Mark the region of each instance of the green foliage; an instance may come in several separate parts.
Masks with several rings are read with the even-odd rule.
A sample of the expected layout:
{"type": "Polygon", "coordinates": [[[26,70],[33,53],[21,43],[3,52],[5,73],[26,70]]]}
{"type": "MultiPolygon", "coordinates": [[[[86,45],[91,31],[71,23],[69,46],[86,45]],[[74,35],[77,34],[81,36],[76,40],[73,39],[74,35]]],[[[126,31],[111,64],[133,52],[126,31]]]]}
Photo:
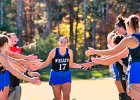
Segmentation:
{"type": "Polygon", "coordinates": [[[17,18],[16,20],[17,16],[17,5],[14,1],[13,3],[14,0],[4,0],[3,3],[3,8],[4,12],[3,10],[4,13],[3,14],[4,22],[2,26],[0,26],[0,30],[2,31],[15,32],[17,31],[17,18]]]}
{"type": "Polygon", "coordinates": [[[23,50],[23,53],[26,54],[32,54],[32,53],[36,55],[43,60],[46,60],[48,55],[50,51],[56,47],[58,42],[57,40],[58,40],[56,35],[52,34],[50,34],[50,36],[49,34],[47,38],[44,38],[36,36],[35,38],[37,39],[36,42],[36,46],[34,46],[29,49],[27,49],[23,50]]]}
{"type": "Polygon", "coordinates": [[[0,30],[2,31],[6,31],[10,30],[8,26],[4,24],[0,26],[0,30]]]}

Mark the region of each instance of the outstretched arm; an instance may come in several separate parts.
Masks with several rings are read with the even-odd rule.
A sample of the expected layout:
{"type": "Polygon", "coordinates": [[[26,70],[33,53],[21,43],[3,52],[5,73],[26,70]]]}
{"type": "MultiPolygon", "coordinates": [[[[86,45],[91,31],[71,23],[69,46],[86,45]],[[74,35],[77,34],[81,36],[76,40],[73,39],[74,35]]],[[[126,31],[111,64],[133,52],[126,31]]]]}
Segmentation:
{"type": "Polygon", "coordinates": [[[40,81],[36,78],[30,78],[25,75],[19,71],[13,68],[7,61],[7,59],[0,55],[0,61],[2,65],[3,66],[7,69],[15,76],[19,78],[34,84],[40,84],[40,81]]]}
{"type": "Polygon", "coordinates": [[[119,59],[127,57],[129,52],[127,48],[125,49],[121,52],[115,55],[110,56],[106,58],[92,58],[92,62],[94,62],[98,64],[107,65],[109,65],[115,62],[121,60],[119,59]]]}
{"type": "Polygon", "coordinates": [[[38,59],[34,60],[35,61],[30,61],[22,59],[16,59],[12,58],[17,62],[20,63],[20,64],[28,69],[32,70],[33,72],[34,70],[34,69],[38,68],[42,63],[42,60],[38,59]]]}
{"type": "Polygon", "coordinates": [[[8,51],[5,52],[5,54],[14,58],[21,59],[32,60],[36,60],[37,58],[37,56],[33,55],[34,54],[28,55],[28,56],[15,53],[8,50],[8,51]]]}
{"type": "Polygon", "coordinates": [[[47,59],[44,63],[43,61],[43,64],[39,66],[36,70],[38,70],[46,67],[51,63],[53,58],[54,58],[55,53],[55,49],[53,49],[49,54],[47,59]]]}
{"type": "Polygon", "coordinates": [[[28,74],[28,75],[32,77],[32,76],[36,76],[39,77],[40,75],[40,74],[36,72],[32,72],[17,62],[15,61],[16,60],[11,57],[7,56],[3,54],[0,55],[3,56],[6,60],[7,58],[8,63],[12,66],[14,66],[14,68],[20,71],[20,72],[28,74]],[[26,73],[26,72],[27,72],[28,73],[26,73]]]}
{"type": "Polygon", "coordinates": [[[130,39],[131,38],[128,38],[124,39],[116,46],[112,49],[102,50],[96,50],[92,48],[89,48],[85,53],[87,56],[96,54],[101,56],[102,55],[112,55],[117,54],[122,51],[126,48],[129,47],[130,43],[129,45],[130,39]]]}
{"type": "Polygon", "coordinates": [[[73,51],[69,49],[70,61],[69,66],[72,68],[80,68],[83,67],[79,64],[73,62],[73,51]]]}

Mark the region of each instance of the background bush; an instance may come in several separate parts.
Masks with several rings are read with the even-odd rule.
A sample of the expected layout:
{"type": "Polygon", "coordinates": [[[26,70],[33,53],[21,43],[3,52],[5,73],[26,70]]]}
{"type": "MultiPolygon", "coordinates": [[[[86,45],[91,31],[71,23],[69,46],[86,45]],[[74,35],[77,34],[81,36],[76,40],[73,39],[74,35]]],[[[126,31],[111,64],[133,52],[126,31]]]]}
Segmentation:
{"type": "Polygon", "coordinates": [[[28,55],[29,54],[33,54],[37,55],[40,59],[45,60],[46,60],[50,51],[56,47],[57,47],[58,43],[58,40],[57,35],[53,34],[49,34],[47,37],[43,37],[35,36],[36,43],[35,44],[35,45],[30,48],[23,49],[23,54],[28,55]]]}

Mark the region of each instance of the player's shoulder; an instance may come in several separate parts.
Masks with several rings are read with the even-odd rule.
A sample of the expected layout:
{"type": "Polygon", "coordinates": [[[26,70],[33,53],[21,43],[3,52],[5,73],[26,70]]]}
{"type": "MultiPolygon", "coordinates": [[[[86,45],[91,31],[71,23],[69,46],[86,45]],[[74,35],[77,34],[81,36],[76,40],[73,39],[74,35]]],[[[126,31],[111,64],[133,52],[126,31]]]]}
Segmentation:
{"type": "Polygon", "coordinates": [[[57,48],[55,48],[51,50],[51,52],[55,52],[57,48]]]}
{"type": "Polygon", "coordinates": [[[51,50],[50,53],[51,54],[55,54],[56,50],[56,48],[55,48],[51,50]]]}
{"type": "Polygon", "coordinates": [[[70,54],[74,53],[73,52],[72,50],[68,48],[69,55],[70,54]]]}
{"type": "Polygon", "coordinates": [[[72,52],[72,50],[68,48],[69,51],[72,52]]]}

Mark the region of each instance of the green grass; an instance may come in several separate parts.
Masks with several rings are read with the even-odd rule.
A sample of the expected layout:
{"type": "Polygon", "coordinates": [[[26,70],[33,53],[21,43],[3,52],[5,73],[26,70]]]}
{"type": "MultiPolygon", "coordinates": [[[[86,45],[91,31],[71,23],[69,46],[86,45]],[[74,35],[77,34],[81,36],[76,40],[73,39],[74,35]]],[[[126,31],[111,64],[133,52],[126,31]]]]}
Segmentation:
{"type": "Polygon", "coordinates": [[[109,71],[107,68],[95,68],[89,71],[78,70],[76,71],[71,71],[72,75],[72,79],[89,79],[93,77],[96,78],[102,78],[109,77],[110,76],[109,71]]]}
{"type": "MultiPolygon", "coordinates": [[[[94,68],[90,71],[86,71],[79,69],[70,69],[71,71],[72,79],[74,80],[85,79],[89,79],[93,77],[96,78],[102,78],[109,77],[110,76],[109,71],[107,67],[96,67],[94,68]]],[[[39,70],[39,72],[41,75],[41,80],[44,81],[48,81],[49,80],[50,68],[45,68],[41,70],[39,70]]]]}

